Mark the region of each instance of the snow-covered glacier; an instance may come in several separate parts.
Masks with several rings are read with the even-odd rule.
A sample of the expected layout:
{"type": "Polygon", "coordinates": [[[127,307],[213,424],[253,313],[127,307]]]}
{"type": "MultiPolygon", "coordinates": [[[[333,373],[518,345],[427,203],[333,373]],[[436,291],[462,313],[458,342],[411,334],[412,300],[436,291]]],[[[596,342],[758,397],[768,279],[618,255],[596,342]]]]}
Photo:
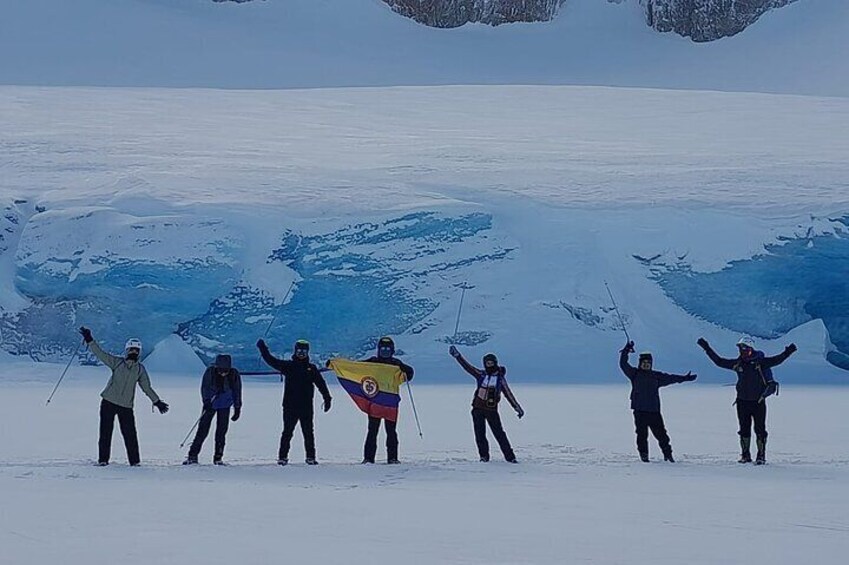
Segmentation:
{"type": "Polygon", "coordinates": [[[703,335],[728,355],[740,334],[752,334],[769,353],[795,340],[801,351],[780,373],[783,380],[844,381],[849,349],[846,270],[849,259],[849,138],[849,102],[827,98],[592,88],[454,87],[253,92],[189,90],[0,89],[6,127],[0,134],[3,207],[0,247],[0,340],[7,355],[51,361],[64,360],[80,347],[76,326],[88,324],[109,349],[119,350],[130,335],[143,338],[152,367],[231,352],[243,369],[259,369],[254,342],[265,334],[275,353],[286,354],[295,338],[310,339],[316,358],[365,355],[382,333],[396,336],[400,351],[432,381],[454,378],[446,369],[448,343],[457,343],[472,357],[494,350],[510,365],[514,379],[554,382],[618,379],[614,357],[625,337],[605,286],[613,291],[629,334],[669,370],[692,369],[711,379],[723,379],[693,344],[703,335]],[[457,324],[462,285],[468,287],[457,324]]]}

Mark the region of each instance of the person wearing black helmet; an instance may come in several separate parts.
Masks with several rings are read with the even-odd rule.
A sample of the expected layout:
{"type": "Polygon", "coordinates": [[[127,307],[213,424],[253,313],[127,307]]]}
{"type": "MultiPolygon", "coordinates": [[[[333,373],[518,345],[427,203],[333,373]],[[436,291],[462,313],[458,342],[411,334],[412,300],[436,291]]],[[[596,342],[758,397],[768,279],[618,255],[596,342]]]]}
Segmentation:
{"type": "MultiPolygon", "coordinates": [[[[386,433],[387,463],[392,464],[399,464],[398,449],[397,422],[369,416],[367,436],[364,447],[364,464],[374,464],[377,450],[377,439],[381,422],[383,420],[386,433]]],[[[394,365],[400,368],[408,381],[412,381],[415,370],[395,357],[395,343],[391,337],[381,337],[377,345],[377,355],[365,360],[368,362],[394,365]]]]}
{"type": "Polygon", "coordinates": [[[784,362],[797,350],[796,344],[790,343],[781,354],[770,357],[755,349],[754,340],[746,335],[737,342],[739,356],[735,359],[723,358],[718,355],[703,337],[696,342],[705,352],[714,364],[722,368],[733,370],[737,373],[736,391],[737,395],[735,402],[738,417],[741,452],[739,463],[751,463],[751,435],[753,422],[755,430],[757,449],[755,464],[762,465],[766,463],[766,447],[767,437],[766,420],[767,416],[766,399],[778,391],[778,383],[773,379],[772,368],[784,362]]]}
{"type": "Polygon", "coordinates": [[[486,462],[490,460],[489,444],[486,435],[486,428],[487,424],[499,445],[505,460],[511,463],[517,463],[516,457],[503,427],[498,410],[498,405],[503,394],[516,412],[520,420],[524,415],[524,411],[513,394],[506,380],[506,367],[499,365],[497,357],[491,353],[484,356],[483,361],[484,368],[480,369],[472,365],[464,358],[456,347],[452,345],[449,349],[449,353],[454,357],[464,370],[476,379],[477,386],[472,403],[472,415],[475,438],[481,462],[486,462]]]}
{"type": "Polygon", "coordinates": [[[291,442],[296,426],[300,425],[304,439],[305,461],[308,465],[317,465],[314,429],[314,391],[317,387],[323,398],[323,408],[325,413],[331,409],[331,395],[319,368],[310,361],[310,344],[305,340],[298,340],[294,345],[291,360],[284,360],[272,356],[264,340],[259,339],[257,345],[263,359],[269,366],[278,371],[285,377],[285,383],[283,401],[283,429],[280,440],[277,463],[282,466],[288,465],[288,458],[291,442]]]}
{"type": "Polygon", "coordinates": [[[216,419],[215,441],[213,463],[217,465],[224,465],[223,455],[230,418],[230,408],[234,409],[231,421],[235,422],[240,418],[242,405],[242,387],[241,376],[238,370],[232,366],[231,355],[217,355],[213,365],[205,370],[202,378],[201,391],[203,406],[202,414],[199,420],[197,432],[191,445],[184,465],[198,464],[198,457],[203,444],[209,433],[213,419],[216,419]]]}
{"type": "Polygon", "coordinates": [[[689,372],[685,375],[667,374],[653,370],[653,358],[651,353],[640,353],[638,367],[631,366],[629,362],[629,354],[634,352],[634,342],[630,340],[620,352],[620,368],[631,382],[632,387],[630,399],[634,417],[637,448],[642,462],[649,462],[648,433],[650,429],[658,442],[664,456],[665,461],[674,462],[670,440],[661,412],[660,388],[671,384],[695,381],[698,376],[689,372]]]}

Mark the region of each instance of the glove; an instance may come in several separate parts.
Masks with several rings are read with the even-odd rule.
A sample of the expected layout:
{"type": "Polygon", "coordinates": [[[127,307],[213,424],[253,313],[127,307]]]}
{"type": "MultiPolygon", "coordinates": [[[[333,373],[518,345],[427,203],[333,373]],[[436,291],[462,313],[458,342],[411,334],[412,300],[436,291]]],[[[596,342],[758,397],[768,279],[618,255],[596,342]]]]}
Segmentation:
{"type": "Polygon", "coordinates": [[[683,377],[682,382],[689,382],[694,381],[697,379],[697,375],[692,373],[688,371],[688,373],[683,377]]]}
{"type": "Polygon", "coordinates": [[[328,396],[324,400],[323,411],[326,413],[330,411],[331,407],[332,398],[328,396]]]}
{"type": "Polygon", "coordinates": [[[706,350],[710,347],[709,346],[708,341],[701,337],[697,340],[697,344],[702,348],[706,350]]]}
{"type": "Polygon", "coordinates": [[[203,404],[203,411],[206,412],[211,411],[213,410],[213,406],[212,401],[204,401],[203,404]]]}
{"type": "Polygon", "coordinates": [[[629,341],[623,348],[620,352],[628,353],[632,353],[636,350],[634,348],[634,343],[633,341],[629,341]]]}
{"type": "Polygon", "coordinates": [[[325,368],[330,369],[331,367],[331,360],[327,360],[325,364],[325,368]]]}
{"type": "Polygon", "coordinates": [[[78,332],[82,335],[84,340],[87,344],[92,342],[93,338],[90,329],[89,329],[85,327],[80,327],[78,332]]]}
{"type": "Polygon", "coordinates": [[[797,350],[797,346],[794,344],[796,343],[792,343],[785,348],[785,353],[789,355],[794,354],[797,350]]]}
{"type": "Polygon", "coordinates": [[[267,345],[263,339],[259,339],[256,343],[257,348],[261,351],[267,351],[268,349],[267,345]]]}
{"type": "Polygon", "coordinates": [[[450,355],[456,359],[460,357],[460,353],[456,347],[452,345],[451,347],[450,345],[449,351],[450,355]]]}
{"type": "Polygon", "coordinates": [[[239,420],[241,413],[241,407],[235,407],[233,415],[231,418],[232,421],[235,422],[239,420]]]}
{"type": "Polygon", "coordinates": [[[164,414],[168,412],[169,410],[169,405],[163,401],[161,400],[160,400],[156,402],[155,401],[154,406],[159,410],[160,414],[164,414]]]}
{"type": "Polygon", "coordinates": [[[517,417],[520,419],[522,419],[525,414],[524,410],[521,408],[520,407],[517,411],[517,417]]]}

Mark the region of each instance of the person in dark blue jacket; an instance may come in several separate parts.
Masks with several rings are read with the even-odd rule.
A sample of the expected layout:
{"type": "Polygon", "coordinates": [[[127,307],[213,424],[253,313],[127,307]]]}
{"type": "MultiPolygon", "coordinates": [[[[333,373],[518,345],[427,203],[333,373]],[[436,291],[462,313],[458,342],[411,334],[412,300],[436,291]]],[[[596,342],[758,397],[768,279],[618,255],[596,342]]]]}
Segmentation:
{"type": "Polygon", "coordinates": [[[217,465],[224,465],[223,455],[230,418],[230,408],[234,409],[232,421],[237,421],[240,417],[242,405],[242,389],[241,376],[238,370],[233,367],[230,355],[217,355],[213,366],[207,368],[202,378],[201,391],[203,406],[203,411],[199,421],[197,432],[191,446],[187,457],[183,465],[198,464],[198,457],[203,444],[209,433],[213,419],[216,419],[215,445],[213,462],[217,465]]]}
{"type": "Polygon", "coordinates": [[[738,417],[741,452],[740,463],[751,463],[751,443],[752,423],[754,423],[758,451],[755,462],[758,465],[765,464],[767,435],[766,422],[767,411],[766,399],[777,392],[779,386],[772,376],[772,368],[784,362],[797,350],[797,345],[790,343],[780,355],[768,357],[762,352],[755,349],[754,341],[749,337],[742,337],[737,344],[739,356],[734,359],[720,357],[703,337],[696,342],[716,365],[725,369],[734,370],[737,374],[736,392],[737,396],[735,403],[738,417]]]}
{"type": "Polygon", "coordinates": [[[630,399],[634,417],[637,448],[642,461],[649,462],[648,431],[650,430],[658,442],[664,456],[665,461],[674,462],[670,440],[662,416],[659,389],[667,385],[697,380],[697,376],[689,372],[685,375],[676,375],[653,371],[653,359],[651,353],[642,353],[639,358],[638,368],[629,364],[629,354],[634,352],[634,342],[629,341],[620,352],[620,368],[631,382],[632,388],[630,399]]]}

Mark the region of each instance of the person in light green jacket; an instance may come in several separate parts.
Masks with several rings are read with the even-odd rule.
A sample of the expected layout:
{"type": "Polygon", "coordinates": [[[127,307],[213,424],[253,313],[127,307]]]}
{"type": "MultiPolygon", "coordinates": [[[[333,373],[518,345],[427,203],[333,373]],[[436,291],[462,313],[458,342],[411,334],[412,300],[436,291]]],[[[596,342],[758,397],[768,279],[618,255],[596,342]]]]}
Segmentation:
{"type": "Polygon", "coordinates": [[[111,378],[101,394],[98,466],[105,466],[109,464],[114,421],[117,416],[127,452],[129,464],[134,467],[140,465],[140,458],[137,433],[133,409],[137,384],[150,399],[161,414],[168,413],[169,405],[162,401],[153,389],[147,372],[140,360],[142,345],[138,339],[129,339],[126,345],[124,358],[106,353],[93,338],[89,328],[81,327],[80,332],[92,353],[104,364],[112,370],[111,378]]]}

